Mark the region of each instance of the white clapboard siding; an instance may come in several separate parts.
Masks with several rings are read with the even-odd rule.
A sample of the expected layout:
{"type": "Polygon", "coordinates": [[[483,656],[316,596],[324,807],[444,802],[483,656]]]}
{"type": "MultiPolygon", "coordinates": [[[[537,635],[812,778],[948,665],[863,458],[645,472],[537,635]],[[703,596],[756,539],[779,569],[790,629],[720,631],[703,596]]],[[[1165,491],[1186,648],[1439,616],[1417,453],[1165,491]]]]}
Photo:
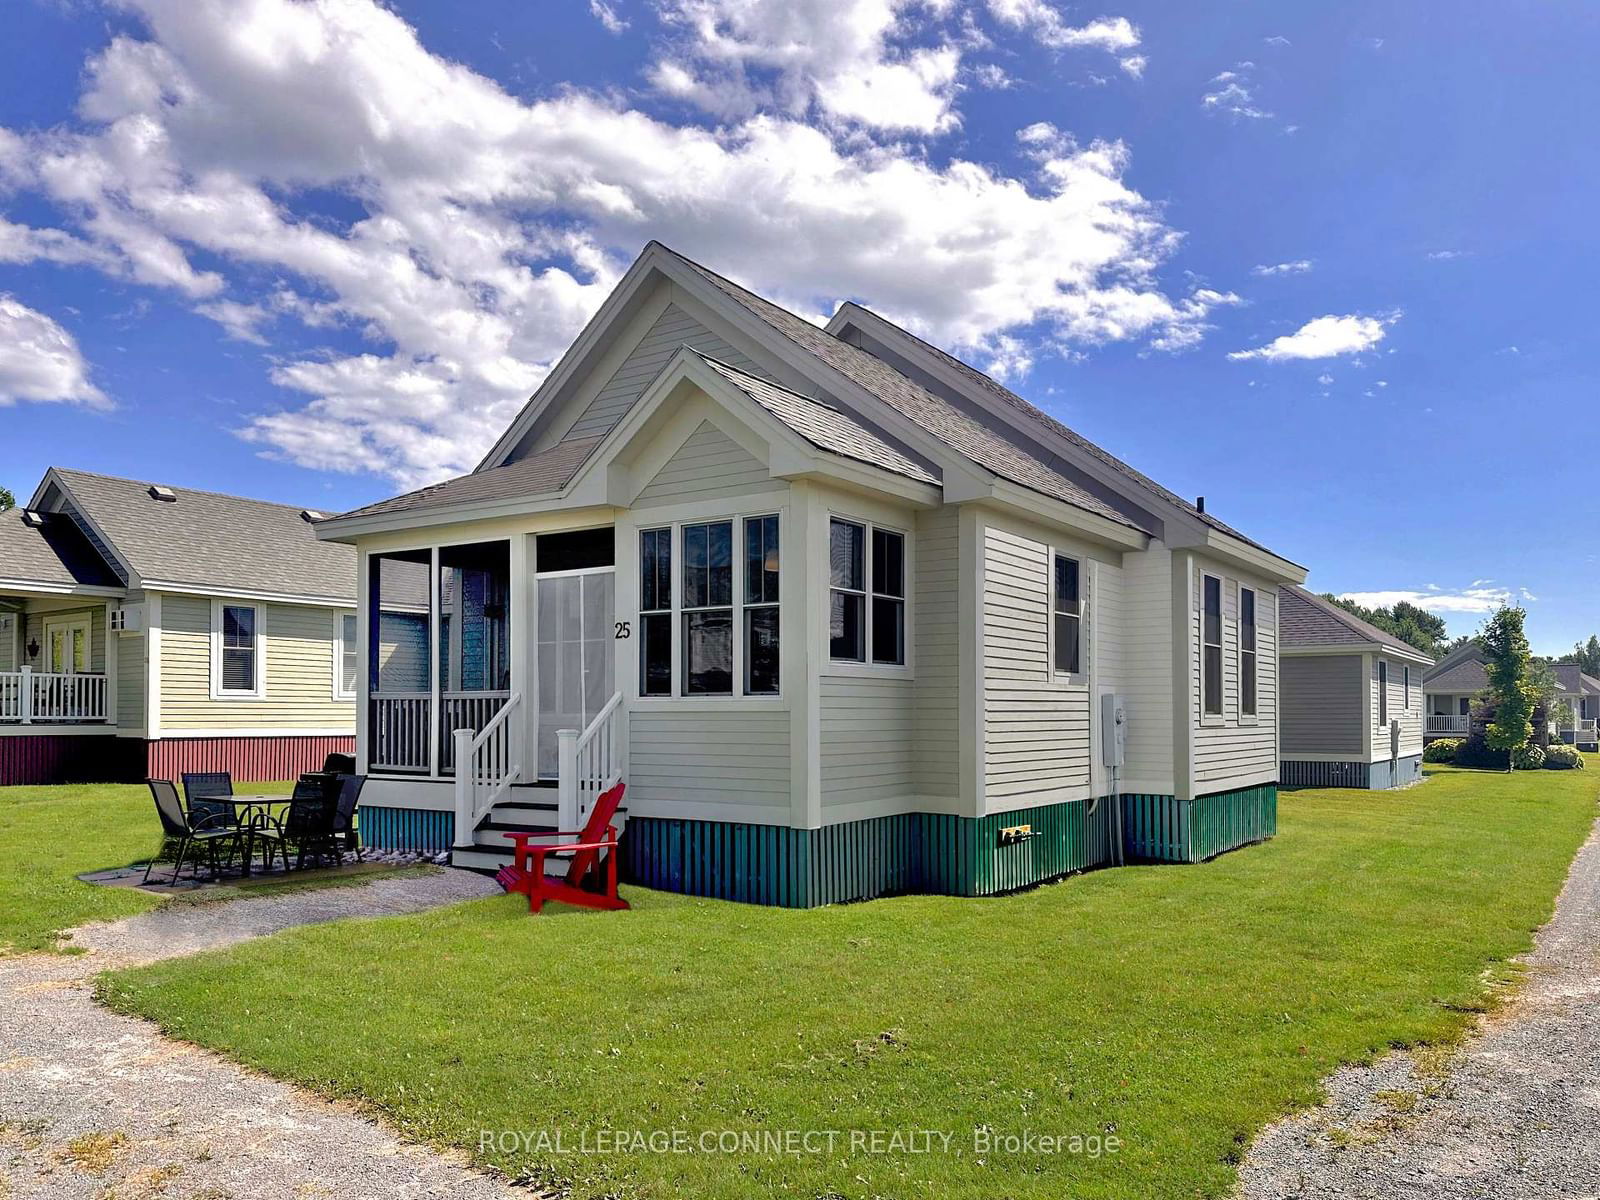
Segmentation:
{"type": "Polygon", "coordinates": [[[915,666],[913,748],[914,791],[924,797],[953,797],[959,795],[960,686],[959,671],[960,633],[960,605],[959,516],[955,505],[918,515],[915,538],[914,575],[915,666]]]}
{"type": "Polygon", "coordinates": [[[572,438],[603,434],[612,428],[632,407],[681,346],[687,345],[731,365],[754,371],[755,365],[734,347],[707,329],[676,305],[668,305],[637,346],[595,396],[566,436],[572,438]]]}
{"type": "Polygon", "coordinates": [[[1049,547],[1043,543],[999,528],[985,529],[983,617],[984,777],[986,795],[997,802],[1030,795],[1048,801],[1052,791],[1083,786],[1089,782],[1089,700],[1086,688],[1064,688],[1050,679],[1048,648],[1049,547]]]}
{"type": "MultiPolygon", "coordinates": [[[[1423,699],[1420,689],[1421,665],[1411,663],[1411,706],[1409,710],[1405,707],[1404,671],[1407,664],[1391,657],[1388,661],[1388,716],[1391,721],[1399,720],[1401,728],[1399,756],[1407,757],[1422,753],[1422,725],[1423,699]]],[[[1373,761],[1385,761],[1389,758],[1391,741],[1387,726],[1378,726],[1378,656],[1373,655],[1369,683],[1371,698],[1369,711],[1374,725],[1373,761]]]]}
{"type": "Polygon", "coordinates": [[[820,682],[820,778],[823,807],[899,799],[913,795],[915,785],[914,754],[914,685],[910,679],[854,676],[824,676],[820,682]]]}
{"type": "Polygon", "coordinates": [[[703,422],[659,471],[634,501],[634,507],[690,501],[743,494],[770,485],[770,474],[765,465],[709,422],[703,422]]]}
{"type": "Polygon", "coordinates": [[[1363,692],[1363,658],[1360,654],[1346,655],[1285,656],[1280,665],[1282,698],[1281,715],[1281,752],[1285,757],[1301,754],[1348,754],[1353,761],[1359,759],[1363,746],[1363,727],[1365,708],[1363,692]]]}
{"type": "Polygon", "coordinates": [[[1245,579],[1257,594],[1258,711],[1255,721],[1241,720],[1239,710],[1238,599],[1239,579],[1220,567],[1197,568],[1193,587],[1197,598],[1190,616],[1190,688],[1196,727],[1194,731],[1194,782],[1197,795],[1274,781],[1278,773],[1277,730],[1277,655],[1275,586],[1245,579]],[[1201,616],[1201,573],[1219,575],[1223,580],[1223,674],[1224,714],[1220,723],[1205,720],[1202,713],[1201,676],[1202,645],[1201,616]]]}
{"type": "Polygon", "coordinates": [[[165,594],[161,606],[161,723],[163,730],[204,729],[354,729],[355,702],[333,700],[334,640],[333,610],[321,607],[259,603],[258,633],[265,638],[265,697],[211,699],[211,599],[165,594]]]}
{"type": "MultiPolygon", "coordinates": [[[[1122,778],[1140,789],[1163,795],[1174,791],[1173,667],[1172,555],[1165,547],[1155,546],[1148,550],[1123,556],[1123,599],[1115,615],[1126,635],[1125,678],[1116,684],[1124,696],[1128,717],[1126,752],[1122,778]]],[[[1097,611],[1106,607],[1097,603],[1097,611]]]]}
{"type": "Polygon", "coordinates": [[[642,702],[629,715],[629,811],[639,815],[670,816],[673,805],[726,806],[728,820],[760,820],[764,809],[786,821],[790,808],[790,713],[780,709],[766,709],[742,712],[726,709],[696,712],[667,703],[655,707],[642,702]]]}

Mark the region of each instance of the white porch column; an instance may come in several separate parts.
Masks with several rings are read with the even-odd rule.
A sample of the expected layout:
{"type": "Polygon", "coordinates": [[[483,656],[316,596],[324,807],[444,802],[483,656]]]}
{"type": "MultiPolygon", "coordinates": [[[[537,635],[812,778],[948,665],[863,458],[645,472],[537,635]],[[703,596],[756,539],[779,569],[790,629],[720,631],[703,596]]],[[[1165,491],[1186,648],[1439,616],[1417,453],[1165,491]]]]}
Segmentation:
{"type": "Polygon", "coordinates": [[[578,730],[564,729],[557,732],[558,754],[558,829],[572,831],[578,828],[577,744],[580,734],[578,730]]]}
{"type": "Polygon", "coordinates": [[[535,612],[533,601],[534,579],[530,564],[530,535],[518,533],[512,536],[510,543],[508,592],[510,609],[509,656],[511,694],[522,698],[523,717],[512,722],[511,763],[521,765],[520,775],[524,779],[536,778],[534,756],[537,744],[537,698],[534,693],[536,641],[535,612]]]}
{"type": "Polygon", "coordinates": [[[32,674],[32,668],[25,662],[20,668],[20,723],[26,725],[32,724],[33,689],[32,674]]]}

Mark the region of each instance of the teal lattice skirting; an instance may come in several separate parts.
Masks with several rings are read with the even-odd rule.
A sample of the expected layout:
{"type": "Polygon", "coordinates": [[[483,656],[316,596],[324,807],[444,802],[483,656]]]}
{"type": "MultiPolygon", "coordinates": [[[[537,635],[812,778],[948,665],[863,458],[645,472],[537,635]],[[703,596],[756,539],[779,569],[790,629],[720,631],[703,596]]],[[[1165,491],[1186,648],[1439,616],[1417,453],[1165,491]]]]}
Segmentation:
{"type": "MultiPolygon", "coordinates": [[[[810,830],[739,823],[631,817],[622,838],[622,869],[629,882],[686,894],[785,907],[805,907],[907,893],[977,896],[1004,893],[1112,862],[1112,808],[1108,800],[1082,800],[1028,808],[975,819],[943,814],[911,813],[856,821],[810,830]],[[1026,836],[1005,836],[1002,832],[1028,826],[1026,836]]],[[[1269,786],[1186,801],[1154,796],[1122,796],[1124,849],[1129,859],[1195,863],[1276,833],[1276,786],[1269,786]]]]}
{"type": "Polygon", "coordinates": [[[435,853],[451,849],[454,830],[454,813],[446,811],[409,809],[362,805],[359,809],[358,827],[363,846],[382,849],[426,851],[435,853]]]}

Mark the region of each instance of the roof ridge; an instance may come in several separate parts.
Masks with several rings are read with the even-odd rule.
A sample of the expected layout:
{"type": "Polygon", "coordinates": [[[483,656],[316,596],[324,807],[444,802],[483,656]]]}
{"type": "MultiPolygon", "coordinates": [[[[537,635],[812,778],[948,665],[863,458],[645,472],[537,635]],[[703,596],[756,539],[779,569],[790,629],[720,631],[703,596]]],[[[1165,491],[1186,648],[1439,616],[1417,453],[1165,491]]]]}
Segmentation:
{"type": "Polygon", "coordinates": [[[683,343],[685,348],[710,363],[744,379],[748,379],[783,392],[788,395],[842,416],[849,415],[836,406],[818,398],[805,395],[787,386],[745,370],[687,344],[683,343]]]}
{"type": "Polygon", "coordinates": [[[1426,657],[1426,652],[1407,643],[1403,639],[1368,622],[1345,609],[1340,605],[1300,585],[1284,584],[1283,589],[1289,591],[1364,639],[1395,649],[1404,649],[1426,657]]]}
{"type": "Polygon", "coordinates": [[[100,472],[87,471],[79,468],[51,466],[48,470],[61,474],[135,485],[142,487],[163,487],[200,496],[208,496],[296,511],[327,511],[322,509],[312,510],[310,505],[269,500],[178,484],[169,484],[100,472]]]}

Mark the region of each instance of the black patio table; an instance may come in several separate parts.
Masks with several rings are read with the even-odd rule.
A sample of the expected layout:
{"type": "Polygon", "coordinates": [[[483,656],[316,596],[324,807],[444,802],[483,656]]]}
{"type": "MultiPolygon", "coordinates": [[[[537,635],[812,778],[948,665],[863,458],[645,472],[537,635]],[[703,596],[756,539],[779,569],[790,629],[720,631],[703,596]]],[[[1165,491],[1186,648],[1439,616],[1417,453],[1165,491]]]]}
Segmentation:
{"type": "Polygon", "coordinates": [[[241,813],[241,823],[246,831],[246,849],[243,857],[242,876],[251,875],[251,862],[253,855],[254,831],[257,826],[257,814],[267,814],[274,805],[288,805],[294,797],[288,794],[236,794],[227,798],[241,813]]]}

